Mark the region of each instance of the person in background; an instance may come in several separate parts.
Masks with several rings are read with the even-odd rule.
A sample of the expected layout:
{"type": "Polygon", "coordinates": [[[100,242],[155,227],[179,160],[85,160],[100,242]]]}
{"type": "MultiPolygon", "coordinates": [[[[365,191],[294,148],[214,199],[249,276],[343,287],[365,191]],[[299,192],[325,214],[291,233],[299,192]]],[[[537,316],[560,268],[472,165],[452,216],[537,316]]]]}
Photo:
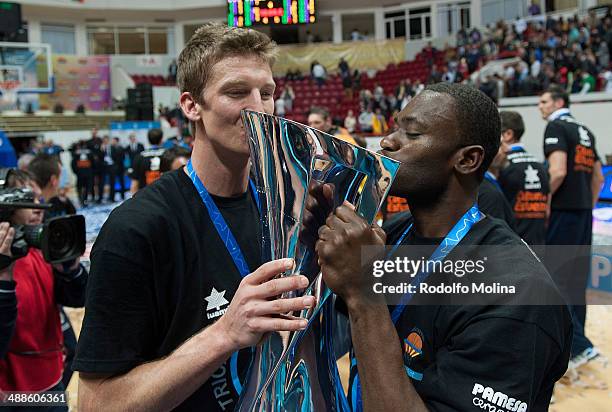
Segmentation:
{"type": "Polygon", "coordinates": [[[161,156],[165,150],[162,146],[163,132],[159,129],[152,129],[148,131],[148,138],[150,147],[136,156],[130,177],[132,181],[130,190],[132,194],[152,183],[158,179],[161,175],[160,168],[161,156]]]}
{"type": "MultiPolygon", "coordinates": [[[[570,305],[573,324],[573,338],[569,368],[575,369],[600,355],[599,351],[586,336],[584,330],[586,318],[586,291],[588,275],[590,270],[590,259],[580,258],[580,254],[592,244],[592,211],[598,199],[603,179],[601,164],[596,148],[595,137],[587,127],[572,116],[569,109],[570,99],[566,91],[557,86],[552,86],[540,96],[539,107],[542,118],[548,122],[544,133],[543,147],[547,162],[550,181],[551,204],[546,243],[550,245],[574,245],[583,247],[567,248],[564,257],[568,263],[558,270],[551,270],[551,274],[570,305]],[[572,257],[568,254],[574,249],[578,255],[572,257]]],[[[547,257],[551,269],[556,259],[547,257]]]]}
{"type": "Polygon", "coordinates": [[[94,155],[92,151],[84,140],[82,140],[74,144],[71,149],[72,155],[72,159],[71,166],[73,171],[77,177],[76,185],[80,203],[82,207],[88,207],[89,195],[94,196],[93,188],[94,180],[93,167],[94,159],[94,155]]]}
{"type": "MultiPolygon", "coordinates": [[[[143,151],[144,151],[144,146],[142,143],[138,142],[135,134],[131,133],[129,136],[129,144],[125,148],[125,153],[127,154],[129,161],[129,167],[132,168],[133,166],[135,157],[143,151]]],[[[128,169],[128,174],[130,171],[128,169]]]]}
{"type": "Polygon", "coordinates": [[[348,133],[352,133],[355,132],[356,127],[357,123],[357,120],[354,115],[353,110],[349,109],[345,118],[344,122],[344,126],[348,132],[348,133]]]}
{"type": "Polygon", "coordinates": [[[520,141],[525,131],[525,127],[522,117],[518,112],[510,111],[500,111],[502,136],[501,136],[504,161],[497,175],[498,181],[501,188],[512,208],[516,224],[516,233],[531,246],[546,244],[546,221],[548,202],[550,189],[548,172],[544,165],[533,156],[527,152],[520,141]]]}
{"type": "Polygon", "coordinates": [[[310,109],[308,117],[308,125],[316,129],[332,135],[342,140],[355,145],[359,145],[358,144],[348,131],[346,128],[332,125],[332,120],[328,110],[323,107],[317,107],[315,106],[310,109]]]}
{"type": "Polygon", "coordinates": [[[366,110],[362,111],[358,118],[359,126],[361,131],[367,133],[372,133],[373,131],[374,114],[370,105],[367,105],[366,110]]]}
{"type": "Polygon", "coordinates": [[[180,168],[185,166],[188,162],[191,156],[191,150],[185,148],[180,146],[176,146],[166,150],[161,157],[160,170],[162,174],[171,171],[176,170],[180,168]]]}
{"type": "MultiPolygon", "coordinates": [[[[118,137],[113,137],[111,145],[111,157],[113,161],[113,175],[115,176],[115,180],[118,180],[119,186],[119,191],[121,199],[124,200],[125,198],[126,187],[125,180],[125,152],[123,148],[120,144],[120,141],[118,137]]],[[[111,192],[110,201],[113,202],[114,200],[114,184],[111,188],[111,192]]]]}
{"type": "MultiPolygon", "coordinates": [[[[6,354],[0,361],[0,387],[4,391],[28,391],[32,392],[55,391],[64,391],[66,387],[63,381],[64,361],[64,346],[59,305],[82,307],[85,301],[85,288],[88,276],[86,269],[79,263],[79,259],[65,263],[52,265],[44,260],[41,250],[30,247],[24,257],[19,258],[10,266],[1,267],[1,271],[11,271],[14,278],[17,304],[17,315],[15,327],[6,354]]],[[[41,224],[43,220],[42,209],[19,209],[13,210],[3,209],[0,214],[0,232],[6,232],[8,225],[34,225],[41,224]]],[[[22,188],[31,192],[31,202],[38,203],[41,196],[40,188],[27,172],[13,170],[9,174],[6,185],[10,188],[22,188]]],[[[5,262],[12,260],[11,251],[4,249],[5,262]]],[[[67,411],[67,407],[56,407],[52,411],[67,411]]],[[[0,278],[6,278],[6,272],[0,278]]]]}

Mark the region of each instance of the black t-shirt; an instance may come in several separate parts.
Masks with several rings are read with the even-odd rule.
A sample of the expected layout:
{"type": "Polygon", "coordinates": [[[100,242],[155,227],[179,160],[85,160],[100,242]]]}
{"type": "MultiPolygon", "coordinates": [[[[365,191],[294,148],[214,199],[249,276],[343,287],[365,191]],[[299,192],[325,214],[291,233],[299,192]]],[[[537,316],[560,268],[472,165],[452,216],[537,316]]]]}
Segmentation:
{"type": "Polygon", "coordinates": [[[592,209],[592,194],[591,181],[595,162],[599,160],[595,145],[595,137],[587,127],[577,121],[568,113],[548,123],[544,136],[544,153],[546,157],[555,151],[560,150],[567,153],[567,173],[560,187],[553,195],[551,205],[552,209],[565,210],[575,210],[592,209]]]}
{"type": "MultiPolygon", "coordinates": [[[[238,270],[216,230],[200,197],[189,177],[180,169],[164,174],[160,179],[114,210],[100,232],[91,254],[91,272],[87,292],[86,311],[73,368],[81,372],[122,374],[139,365],[168,355],[192,336],[223,316],[241,280],[238,270]]],[[[243,382],[251,359],[251,349],[240,351],[236,369],[232,369],[230,359],[199,389],[176,410],[233,411],[238,397],[233,382],[243,382]]],[[[235,198],[213,198],[240,246],[250,269],[255,270],[261,263],[259,212],[251,192],[235,198]]]]}
{"type": "MultiPolygon", "coordinates": [[[[571,340],[571,320],[566,306],[484,306],[410,305],[405,308],[396,326],[404,357],[404,365],[418,394],[431,411],[457,411],[490,410],[495,402],[495,411],[546,411],[548,407],[554,384],[565,372],[569,356],[571,340]],[[509,398],[514,404],[521,402],[514,410],[509,398]]],[[[546,270],[520,238],[498,219],[487,217],[474,225],[459,245],[502,245],[523,250],[504,265],[506,273],[497,272],[496,279],[521,283],[520,277],[538,278],[547,285],[554,286],[546,270]]],[[[388,245],[394,244],[412,220],[410,214],[402,214],[403,219],[394,217],[385,228],[388,245]]],[[[441,239],[425,239],[417,236],[412,229],[402,244],[426,245],[437,244],[441,239]]],[[[353,403],[353,385],[357,367],[351,367],[349,398],[353,403]]]]}
{"type": "Polygon", "coordinates": [[[510,206],[499,186],[484,178],[479,188],[477,201],[480,210],[485,214],[505,221],[512,230],[516,230],[515,220],[510,206]]]}
{"type": "Polygon", "coordinates": [[[130,178],[139,182],[139,190],[151,184],[161,177],[161,157],[166,149],[162,147],[153,147],[139,153],[134,159],[134,163],[132,167],[132,171],[130,174],[130,178]]]}
{"type": "Polygon", "coordinates": [[[548,197],[550,190],[548,171],[543,164],[538,161],[521,147],[516,147],[507,157],[509,164],[500,172],[499,183],[513,211],[516,223],[516,231],[529,245],[544,245],[546,238],[546,212],[548,197]]]}
{"type": "Polygon", "coordinates": [[[82,148],[76,148],[73,152],[72,166],[73,170],[76,174],[91,173],[94,167],[96,159],[93,151],[88,148],[84,147],[82,148]]]}

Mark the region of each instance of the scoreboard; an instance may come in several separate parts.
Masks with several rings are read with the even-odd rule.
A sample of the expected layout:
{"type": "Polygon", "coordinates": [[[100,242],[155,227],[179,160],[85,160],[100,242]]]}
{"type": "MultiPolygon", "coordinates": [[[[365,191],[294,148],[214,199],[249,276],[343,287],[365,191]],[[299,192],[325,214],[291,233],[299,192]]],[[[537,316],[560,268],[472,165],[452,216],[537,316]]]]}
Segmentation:
{"type": "Polygon", "coordinates": [[[316,20],[316,15],[315,0],[228,0],[228,25],[236,27],[247,27],[260,24],[265,25],[285,25],[314,23],[316,20]]]}

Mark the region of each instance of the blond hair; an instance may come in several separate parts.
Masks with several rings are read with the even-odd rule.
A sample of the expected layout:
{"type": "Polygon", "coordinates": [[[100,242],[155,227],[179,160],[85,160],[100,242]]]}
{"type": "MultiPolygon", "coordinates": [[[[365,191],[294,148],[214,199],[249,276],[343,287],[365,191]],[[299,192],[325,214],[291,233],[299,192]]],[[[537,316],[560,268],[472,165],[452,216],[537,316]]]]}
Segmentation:
{"type": "Polygon", "coordinates": [[[277,58],[277,44],[266,35],[255,30],[242,28],[230,27],[217,23],[209,23],[198,28],[179,55],[178,62],[177,83],[181,93],[189,91],[196,102],[201,103],[204,90],[212,74],[212,67],[224,58],[235,56],[256,56],[272,66],[277,58]]]}

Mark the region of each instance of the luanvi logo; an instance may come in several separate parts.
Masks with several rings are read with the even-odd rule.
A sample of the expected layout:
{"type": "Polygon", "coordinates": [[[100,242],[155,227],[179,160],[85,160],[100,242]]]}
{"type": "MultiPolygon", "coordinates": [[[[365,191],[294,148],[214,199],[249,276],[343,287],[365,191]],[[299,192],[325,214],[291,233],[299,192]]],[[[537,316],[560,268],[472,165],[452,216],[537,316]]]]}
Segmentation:
{"type": "Polygon", "coordinates": [[[475,383],[471,394],[476,396],[473,399],[473,405],[483,410],[490,412],[525,412],[529,409],[527,403],[509,396],[502,392],[496,392],[493,388],[484,386],[478,383],[475,383]]]}
{"type": "Polygon", "coordinates": [[[213,286],[210,296],[206,297],[205,299],[207,303],[207,312],[213,310],[215,311],[211,313],[207,313],[207,319],[213,319],[222,316],[226,312],[227,308],[221,309],[221,307],[226,305],[230,303],[224,297],[226,290],[219,292],[213,286]]]}

